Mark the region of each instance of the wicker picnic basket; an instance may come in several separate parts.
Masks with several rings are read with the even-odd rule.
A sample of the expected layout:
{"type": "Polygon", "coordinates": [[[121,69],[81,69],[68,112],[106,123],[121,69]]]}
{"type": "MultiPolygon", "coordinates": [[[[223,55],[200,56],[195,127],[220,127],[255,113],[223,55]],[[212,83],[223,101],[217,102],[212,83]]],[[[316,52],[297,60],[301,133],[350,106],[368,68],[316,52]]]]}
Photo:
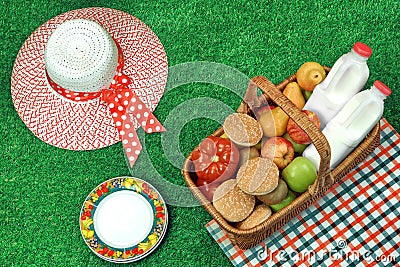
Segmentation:
{"type": "MultiPolygon", "coordinates": [[[[260,76],[252,78],[247,92],[237,112],[251,114],[251,107],[255,107],[261,105],[268,100],[272,100],[275,104],[283,109],[309,136],[316,148],[321,158],[317,179],[308,189],[287,206],[274,214],[268,219],[261,224],[253,228],[244,230],[237,228],[225,220],[196,186],[196,182],[197,178],[191,158],[191,153],[187,158],[184,164],[182,171],[185,181],[194,195],[225,232],[226,232],[233,244],[237,245],[240,249],[248,249],[254,247],[267,237],[273,233],[310,206],[318,199],[335,183],[339,181],[370,154],[380,143],[380,128],[379,121],[358,147],[332,171],[330,169],[330,147],[325,137],[319,129],[281,92],[286,86],[289,83],[296,80],[296,75],[294,74],[275,86],[274,84],[264,77],[260,76]],[[263,94],[257,97],[257,88],[261,89],[263,94]]],[[[221,126],[211,135],[220,136],[225,132],[221,126]]],[[[329,72],[329,68],[325,67],[325,71],[329,72]]]]}

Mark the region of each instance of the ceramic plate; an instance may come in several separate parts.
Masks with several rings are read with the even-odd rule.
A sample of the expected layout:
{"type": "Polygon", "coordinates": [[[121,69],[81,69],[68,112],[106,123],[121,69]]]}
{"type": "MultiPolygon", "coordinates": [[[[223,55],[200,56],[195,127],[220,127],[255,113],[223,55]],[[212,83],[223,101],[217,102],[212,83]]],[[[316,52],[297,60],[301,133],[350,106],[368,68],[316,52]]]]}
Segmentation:
{"type": "Polygon", "coordinates": [[[122,177],[109,180],[96,187],[87,197],[82,207],[80,215],[80,227],[82,235],[86,243],[93,252],[98,256],[106,260],[113,262],[132,262],[141,259],[151,253],[159,244],[164,236],[167,226],[167,218],[168,216],[166,206],[161,196],[153,186],[146,182],[137,178],[129,177],[122,177]]]}

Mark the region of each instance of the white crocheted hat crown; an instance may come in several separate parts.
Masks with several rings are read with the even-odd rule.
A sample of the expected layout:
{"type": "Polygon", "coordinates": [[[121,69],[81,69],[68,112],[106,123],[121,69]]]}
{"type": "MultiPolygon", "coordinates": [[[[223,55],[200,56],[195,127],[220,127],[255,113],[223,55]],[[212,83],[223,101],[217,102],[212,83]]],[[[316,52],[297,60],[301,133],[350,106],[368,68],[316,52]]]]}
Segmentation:
{"type": "MultiPolygon", "coordinates": [[[[121,137],[111,112],[109,102],[102,100],[112,89],[110,84],[119,70],[130,79],[129,89],[136,94],[151,113],[162,97],[168,76],[168,64],[164,47],[156,35],[145,23],[129,14],[119,10],[99,7],[91,7],[66,12],[51,19],[40,26],[29,36],[18,52],[11,77],[11,94],[15,108],[22,120],[34,135],[50,145],[71,150],[89,150],[102,148],[121,141],[121,137]]],[[[133,129],[137,129],[141,126],[136,120],[133,129]]]]}
{"type": "Polygon", "coordinates": [[[85,19],[73,19],[59,25],[50,36],[46,46],[44,55],[46,71],[51,79],[60,86],[66,89],[77,92],[97,92],[104,88],[109,86],[115,74],[118,61],[118,50],[116,45],[110,34],[101,26],[97,23],[93,21],[85,19]]]}

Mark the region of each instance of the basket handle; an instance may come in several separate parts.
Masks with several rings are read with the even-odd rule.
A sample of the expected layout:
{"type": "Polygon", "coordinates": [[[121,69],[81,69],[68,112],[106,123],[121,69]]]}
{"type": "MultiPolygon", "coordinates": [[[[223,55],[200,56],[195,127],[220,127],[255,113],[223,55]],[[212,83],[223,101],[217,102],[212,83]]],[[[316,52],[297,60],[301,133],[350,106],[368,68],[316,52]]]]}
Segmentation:
{"type": "MultiPolygon", "coordinates": [[[[321,158],[318,173],[319,174],[314,184],[309,187],[309,192],[313,195],[322,194],[324,190],[322,189],[331,185],[334,181],[330,169],[330,147],[328,142],[325,137],[315,124],[309,121],[306,115],[301,112],[272,82],[265,77],[261,76],[257,76],[251,79],[246,96],[254,96],[256,93],[257,87],[261,89],[264,94],[278,105],[289,117],[293,119],[295,123],[299,125],[311,139],[321,158]]],[[[260,104],[255,100],[248,102],[251,109],[253,103],[260,104]]],[[[245,98],[247,102],[250,100],[245,98]]]]}

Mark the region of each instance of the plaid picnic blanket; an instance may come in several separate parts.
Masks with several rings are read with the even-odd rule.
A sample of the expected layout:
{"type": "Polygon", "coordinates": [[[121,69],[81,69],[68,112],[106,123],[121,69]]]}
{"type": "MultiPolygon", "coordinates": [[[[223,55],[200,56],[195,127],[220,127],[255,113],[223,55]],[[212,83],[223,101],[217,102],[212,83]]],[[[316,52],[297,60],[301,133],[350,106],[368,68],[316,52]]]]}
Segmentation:
{"type": "Polygon", "coordinates": [[[381,145],[367,158],[338,183],[333,186],[324,196],[313,205],[293,219],[283,227],[254,248],[247,250],[242,250],[232,244],[227,236],[214,220],[207,224],[206,228],[230,260],[234,266],[396,266],[400,261],[400,136],[386,120],[381,119],[381,145]]]}

